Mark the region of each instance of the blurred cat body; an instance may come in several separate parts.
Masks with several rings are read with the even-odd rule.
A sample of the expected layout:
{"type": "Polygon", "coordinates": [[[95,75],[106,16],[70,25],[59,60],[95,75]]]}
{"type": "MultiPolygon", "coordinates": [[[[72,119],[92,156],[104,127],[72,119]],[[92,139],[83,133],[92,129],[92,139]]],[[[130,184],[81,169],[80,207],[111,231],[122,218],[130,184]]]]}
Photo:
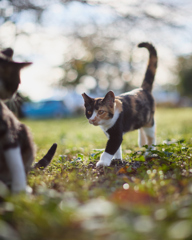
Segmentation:
{"type": "MultiPolygon", "coordinates": [[[[15,116],[8,108],[4,103],[3,100],[10,99],[14,94],[16,92],[20,82],[20,70],[24,67],[28,66],[32,63],[20,63],[12,61],[13,50],[10,48],[0,52],[0,119],[0,180],[4,182],[7,185],[11,187],[12,192],[18,192],[26,190],[26,176],[30,169],[35,157],[35,146],[33,142],[31,134],[27,127],[18,120],[15,116]]],[[[51,160],[56,150],[57,145],[53,143],[53,145],[44,158],[37,163],[34,167],[38,167],[43,168],[47,166],[51,160]]]]}
{"type": "Polygon", "coordinates": [[[140,88],[134,90],[120,95],[121,96],[115,96],[113,92],[109,91],[104,98],[91,98],[86,93],[82,94],[84,99],[85,113],[89,123],[95,126],[100,126],[108,138],[108,141],[104,152],[101,156],[99,161],[96,166],[110,166],[112,159],[122,159],[121,143],[123,139],[123,135],[127,132],[139,129],[139,133],[138,142],[140,147],[147,145],[149,149],[154,148],[155,142],[155,124],[154,120],[155,106],[154,99],[151,93],[157,66],[157,53],[155,49],[151,43],[139,43],[138,47],[143,47],[148,49],[149,53],[149,60],[147,68],[144,79],[140,88]]]}

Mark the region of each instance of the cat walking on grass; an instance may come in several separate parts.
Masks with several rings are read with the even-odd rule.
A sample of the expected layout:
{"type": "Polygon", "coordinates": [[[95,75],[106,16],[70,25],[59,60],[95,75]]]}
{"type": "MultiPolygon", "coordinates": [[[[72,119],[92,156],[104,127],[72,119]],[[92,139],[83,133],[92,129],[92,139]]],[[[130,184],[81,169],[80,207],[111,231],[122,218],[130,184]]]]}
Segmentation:
{"type": "Polygon", "coordinates": [[[124,93],[119,96],[114,95],[113,91],[109,91],[104,98],[91,98],[85,93],[82,94],[83,98],[84,98],[85,114],[90,124],[92,124],[95,126],[100,126],[103,131],[108,139],[105,150],[101,155],[99,161],[96,165],[97,167],[102,166],[110,166],[112,159],[118,159],[122,160],[122,155],[121,144],[123,140],[123,135],[127,132],[132,131],[138,129],[139,131],[138,142],[140,147],[147,145],[149,149],[153,149],[155,144],[155,123],[154,121],[155,105],[154,99],[152,95],[152,88],[157,67],[157,54],[156,50],[153,45],[147,42],[143,42],[138,45],[139,48],[144,48],[148,49],[149,53],[149,60],[147,68],[144,79],[142,83],[141,88],[135,89],[132,91],[124,93]]]}

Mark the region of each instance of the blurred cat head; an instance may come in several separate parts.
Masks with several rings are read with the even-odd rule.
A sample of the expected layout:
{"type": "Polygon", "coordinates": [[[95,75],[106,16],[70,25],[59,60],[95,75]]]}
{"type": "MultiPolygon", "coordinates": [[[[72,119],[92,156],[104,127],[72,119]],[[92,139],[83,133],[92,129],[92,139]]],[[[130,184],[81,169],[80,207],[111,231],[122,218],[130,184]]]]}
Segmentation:
{"type": "Polygon", "coordinates": [[[13,54],[13,50],[10,48],[8,48],[0,52],[0,99],[4,100],[7,99],[11,98],[13,95],[17,90],[20,83],[20,70],[25,67],[30,65],[33,63],[27,62],[14,62],[12,59],[13,54]]]}

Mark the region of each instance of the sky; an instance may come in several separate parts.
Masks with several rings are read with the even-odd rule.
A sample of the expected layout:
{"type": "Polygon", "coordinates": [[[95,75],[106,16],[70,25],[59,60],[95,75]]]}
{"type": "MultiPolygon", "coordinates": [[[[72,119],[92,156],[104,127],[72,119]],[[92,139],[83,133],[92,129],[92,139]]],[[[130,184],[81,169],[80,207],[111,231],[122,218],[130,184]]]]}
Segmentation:
{"type": "MultiPolygon", "coordinates": [[[[120,5],[118,11],[114,11],[114,9],[105,5],[87,5],[76,2],[63,6],[57,2],[49,7],[43,14],[42,25],[38,25],[34,24],[34,13],[24,12],[18,17],[16,26],[9,21],[0,26],[0,37],[3,46],[7,47],[11,46],[15,51],[14,60],[21,61],[24,59],[34,64],[21,71],[21,83],[19,89],[21,92],[29,96],[32,100],[37,101],[46,98],[59,98],[66,95],[68,91],[64,88],[59,90],[55,85],[62,76],[62,71],[57,66],[63,62],[64,56],[66,59],[69,49],[73,51],[76,56],[80,57],[82,53],[78,47],[78,39],[74,50],[67,36],[62,32],[69,33],[72,31],[74,25],[81,23],[88,26],[83,30],[91,34],[93,30],[88,23],[94,19],[98,24],[104,25],[113,21],[116,15],[123,15],[131,9],[125,8],[120,5]],[[17,37],[14,36],[17,31],[24,31],[28,34],[21,34],[17,37]]],[[[138,29],[134,29],[131,36],[132,40],[138,43],[138,39],[154,39],[158,46],[160,61],[157,76],[157,83],[161,85],[167,81],[171,81],[173,78],[169,69],[175,67],[175,56],[171,50],[163,45],[167,38],[171,39],[171,43],[176,50],[175,53],[180,54],[192,53],[192,44],[190,39],[187,34],[178,31],[174,36],[170,32],[169,28],[162,30],[163,35],[159,38],[157,34],[162,29],[157,29],[156,32],[151,32],[149,37],[138,29]]],[[[174,13],[172,17],[181,24],[186,26],[186,31],[191,31],[192,22],[192,18],[176,18],[174,13]]],[[[154,14],[159,15],[166,14],[163,9],[152,4],[145,10],[150,14],[154,14]]],[[[139,61],[147,56],[145,51],[134,49],[135,53],[135,61],[139,61]]],[[[190,2],[186,0],[182,1],[174,0],[175,3],[182,4],[183,11],[188,11],[185,7],[185,3],[190,2]]],[[[140,11],[136,7],[134,11],[140,11]]],[[[143,69],[147,66],[144,64],[143,69]]],[[[117,4],[115,0],[113,4],[117,4]]]]}
{"type": "Polygon", "coordinates": [[[112,13],[109,8],[93,7],[74,2],[67,7],[65,7],[57,3],[52,5],[44,12],[42,20],[42,25],[40,26],[35,25],[33,13],[26,12],[22,13],[17,21],[17,25],[16,26],[9,21],[0,27],[0,37],[3,45],[8,47],[10,46],[14,48],[14,61],[22,61],[24,57],[28,61],[33,62],[33,65],[21,71],[21,82],[19,89],[21,92],[29,96],[32,100],[37,101],[45,98],[58,97],[58,92],[61,92],[60,97],[62,93],[66,93],[66,89],[60,89],[60,91],[55,87],[52,86],[62,77],[62,70],[56,66],[63,63],[63,55],[66,53],[70,43],[67,38],[60,33],[64,31],[69,33],[73,27],[73,25],[79,23],[86,24],[90,18],[94,18],[100,24],[105,24],[111,21],[112,13]],[[30,36],[30,37],[24,34],[15,38],[15,32],[19,30],[22,31],[26,31],[30,36]]]}

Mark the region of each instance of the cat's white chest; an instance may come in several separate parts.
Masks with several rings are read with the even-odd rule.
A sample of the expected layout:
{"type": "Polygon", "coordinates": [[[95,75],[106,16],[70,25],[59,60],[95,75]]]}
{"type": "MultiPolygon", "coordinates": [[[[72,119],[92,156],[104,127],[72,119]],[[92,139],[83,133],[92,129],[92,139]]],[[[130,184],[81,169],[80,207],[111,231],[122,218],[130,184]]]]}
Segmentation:
{"type": "Polygon", "coordinates": [[[115,110],[113,118],[106,121],[104,121],[106,122],[100,125],[100,126],[103,131],[106,135],[107,136],[109,136],[109,133],[108,135],[107,130],[114,126],[114,125],[116,122],[119,116],[119,111],[117,110],[115,110]]]}
{"type": "Polygon", "coordinates": [[[105,134],[109,134],[106,132],[109,128],[108,126],[100,125],[100,127],[105,134]]]}
{"type": "Polygon", "coordinates": [[[107,133],[107,129],[106,131],[102,126],[100,126],[103,131],[109,140],[109,134],[107,133]]]}

